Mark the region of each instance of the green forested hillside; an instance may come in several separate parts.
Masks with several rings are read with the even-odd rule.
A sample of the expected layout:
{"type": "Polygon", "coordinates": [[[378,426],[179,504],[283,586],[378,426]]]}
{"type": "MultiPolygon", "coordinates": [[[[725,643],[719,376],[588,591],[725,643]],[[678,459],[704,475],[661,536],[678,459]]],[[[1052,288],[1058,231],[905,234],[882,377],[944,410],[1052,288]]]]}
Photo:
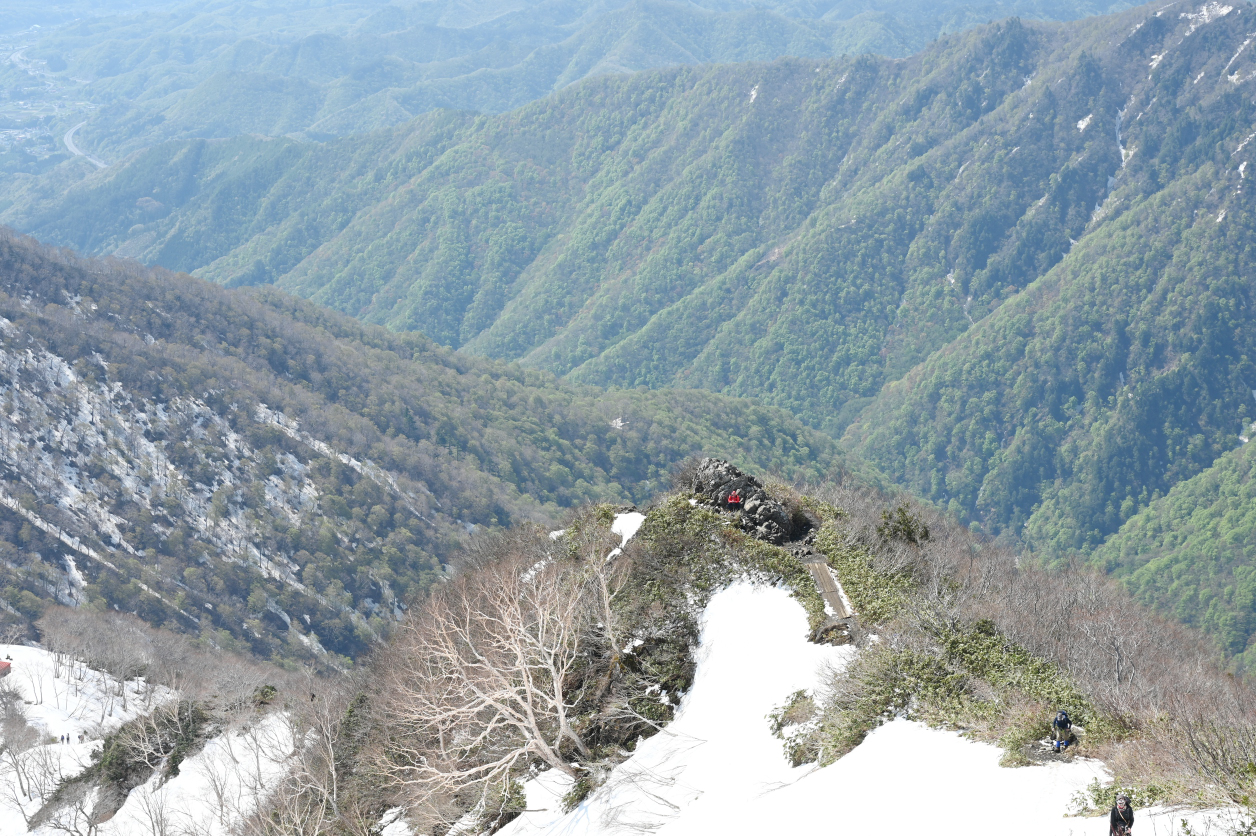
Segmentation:
{"type": "Polygon", "coordinates": [[[842,430],[856,406],[1063,257],[1070,238],[1080,236],[1121,160],[1113,138],[1117,97],[1077,48],[1077,31],[1033,28],[1014,21],[944,41],[921,56],[900,63],[870,58],[687,69],[591,81],[500,118],[438,113],[393,130],[317,146],[280,141],[192,142],[159,146],[60,193],[12,207],[4,217],[45,239],[96,251],[115,250],[233,284],[269,283],[394,329],[418,329],[440,342],[604,385],[693,386],[768,400],[833,433],[842,430]],[[1033,73],[1064,76],[1060,83],[1025,85],[1033,73]],[[1081,132],[1075,125],[1090,113],[1094,126],[1081,132]]]}
{"type": "Polygon", "coordinates": [[[560,383],[548,374],[454,353],[417,334],[392,334],[272,290],[228,291],[193,278],[123,263],[82,261],[5,233],[0,240],[0,511],[0,608],[21,621],[37,618],[46,600],[120,608],[221,645],[242,646],[265,657],[355,657],[387,630],[395,615],[436,576],[445,557],[477,526],[557,522],[565,509],[584,502],[642,502],[666,485],[671,467],[694,452],[712,451],[785,474],[814,477],[841,467],[834,442],[775,409],[700,392],[606,391],[560,383]]]}
{"type": "Polygon", "coordinates": [[[1233,65],[1242,58],[1244,8],[1196,30],[1153,17],[1119,49],[1133,67],[1149,52],[1154,71],[1123,80],[1128,96],[1122,103],[1125,164],[1115,172],[1112,190],[1060,265],[882,394],[848,433],[850,443],[916,490],[998,530],[1015,532],[1052,557],[1096,546],[1143,506],[1238,444],[1237,434],[1252,414],[1256,331],[1247,312],[1252,301],[1253,205],[1244,161],[1255,112],[1244,82],[1251,70],[1233,75],[1233,65]]]}
{"type": "Polygon", "coordinates": [[[1256,448],[1249,444],[1220,456],[1210,468],[1178,485],[1125,523],[1120,530],[1094,552],[1095,562],[1124,580],[1127,588],[1143,602],[1214,635],[1227,653],[1238,654],[1237,665],[1248,670],[1256,660],[1248,645],[1256,631],[1256,570],[1252,557],[1256,550],[1256,480],[1252,479],[1256,448]]]}

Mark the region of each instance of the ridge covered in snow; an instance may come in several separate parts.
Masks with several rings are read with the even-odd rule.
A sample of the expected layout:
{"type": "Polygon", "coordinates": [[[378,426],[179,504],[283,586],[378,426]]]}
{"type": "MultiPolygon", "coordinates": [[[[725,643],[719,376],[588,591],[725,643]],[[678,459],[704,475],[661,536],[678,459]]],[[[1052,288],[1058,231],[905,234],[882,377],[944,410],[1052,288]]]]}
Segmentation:
{"type": "MultiPolygon", "coordinates": [[[[832,647],[809,643],[805,612],[786,590],[743,583],[716,593],[705,611],[696,678],[675,720],[655,736],[640,743],[633,756],[614,770],[605,785],[568,814],[561,810],[571,780],[550,771],[526,783],[527,811],[499,832],[505,836],[612,836],[647,833],[682,836],[782,833],[941,834],[1003,836],[1010,832],[1035,836],[1100,836],[1108,831],[1107,817],[1074,817],[1075,796],[1095,780],[1108,784],[1112,777],[1100,762],[1088,759],[1018,768],[999,767],[1002,751],[995,746],[898,718],[871,733],[861,745],[832,765],[790,767],[780,741],[771,734],[767,715],[797,690],[819,688],[826,667],[843,665],[857,652],[852,646],[832,647]]],[[[1178,834],[1185,819],[1197,834],[1226,832],[1237,823],[1236,813],[1154,809],[1138,811],[1139,836],[1178,834]]]]}

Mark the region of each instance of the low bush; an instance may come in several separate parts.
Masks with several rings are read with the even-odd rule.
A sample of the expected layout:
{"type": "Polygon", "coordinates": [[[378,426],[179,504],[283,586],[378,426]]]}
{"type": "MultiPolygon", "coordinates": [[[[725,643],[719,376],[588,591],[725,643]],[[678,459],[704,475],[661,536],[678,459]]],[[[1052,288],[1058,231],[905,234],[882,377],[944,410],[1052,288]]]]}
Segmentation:
{"type": "Polygon", "coordinates": [[[1106,815],[1116,803],[1117,796],[1123,794],[1128,798],[1133,808],[1138,809],[1162,804],[1179,793],[1176,788],[1161,786],[1156,784],[1138,785],[1125,785],[1120,783],[1102,784],[1096,779],[1089,784],[1086,789],[1075,794],[1072,800],[1073,814],[1081,816],[1106,815]]]}
{"type": "Polygon", "coordinates": [[[846,485],[826,485],[807,491],[809,506],[840,509],[840,514],[827,513],[815,541],[840,579],[865,628],[876,630],[876,641],[864,643],[860,657],[833,678],[821,702],[815,749],[823,762],[847,751],[886,718],[904,716],[953,728],[1003,747],[1006,766],[1030,764],[1035,742],[1049,737],[1051,717],[1062,707],[1073,717],[1082,753],[1105,760],[1120,785],[1161,791],[1166,802],[1195,805],[1256,805],[1256,703],[1247,685],[1221,671],[1217,651],[1192,630],[1149,613],[1109,580],[1081,566],[1044,569],[1030,557],[974,535],[933,510],[846,485]]]}
{"type": "Polygon", "coordinates": [[[806,690],[800,690],[793,693],[787,701],[768,715],[769,726],[773,735],[783,741],[785,754],[791,765],[795,767],[817,760],[819,754],[815,749],[816,736],[814,732],[818,711],[817,706],[812,696],[806,690]]]}
{"type": "Polygon", "coordinates": [[[893,618],[905,605],[908,594],[914,587],[911,577],[905,573],[888,574],[877,570],[868,548],[844,542],[836,524],[827,521],[816,538],[816,547],[826,558],[829,566],[836,572],[845,593],[862,624],[869,626],[883,623],[893,618]]]}

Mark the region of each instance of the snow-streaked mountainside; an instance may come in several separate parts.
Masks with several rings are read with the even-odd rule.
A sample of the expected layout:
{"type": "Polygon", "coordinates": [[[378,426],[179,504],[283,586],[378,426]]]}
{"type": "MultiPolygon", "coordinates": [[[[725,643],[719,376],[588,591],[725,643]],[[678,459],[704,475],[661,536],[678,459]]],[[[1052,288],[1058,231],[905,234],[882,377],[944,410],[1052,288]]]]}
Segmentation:
{"type": "Polygon", "coordinates": [[[647,499],[674,464],[698,450],[727,446],[749,461],[791,472],[787,459],[820,473],[837,459],[835,443],[759,406],[696,394],[712,411],[683,395],[575,390],[537,373],[458,355],[416,335],[389,334],[278,295],[226,291],[198,280],[119,263],[81,261],[0,230],[0,627],[17,622],[29,631],[50,602],[134,613],[152,625],[206,637],[217,647],[344,668],[378,644],[474,528],[558,520],[565,508],[593,501],[628,503],[647,499]]]}
{"type": "MultiPolygon", "coordinates": [[[[676,836],[825,833],[906,834],[1097,836],[1108,833],[1107,819],[1072,816],[1074,796],[1095,780],[1108,783],[1112,778],[1101,762],[1079,758],[1073,762],[1017,768],[999,767],[1001,749],[901,718],[885,724],[849,754],[827,767],[789,766],[780,741],[770,733],[767,715],[798,689],[816,689],[825,665],[843,665],[856,651],[851,647],[829,647],[808,643],[805,613],[784,589],[740,583],[714,595],[705,612],[696,679],[674,722],[639,747],[598,792],[567,815],[560,808],[569,780],[544,772],[527,784],[527,811],[500,832],[505,836],[605,836],[648,833],[676,836]]],[[[1139,834],[1178,834],[1183,818],[1199,833],[1220,833],[1236,819],[1231,811],[1140,810],[1139,834]]]]}

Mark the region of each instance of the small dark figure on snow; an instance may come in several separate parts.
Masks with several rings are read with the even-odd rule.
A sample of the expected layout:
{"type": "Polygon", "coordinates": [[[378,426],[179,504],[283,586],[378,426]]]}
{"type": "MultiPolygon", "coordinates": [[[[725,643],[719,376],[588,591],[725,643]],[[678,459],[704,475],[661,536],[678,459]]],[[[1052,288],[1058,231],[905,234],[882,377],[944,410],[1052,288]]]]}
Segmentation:
{"type": "Polygon", "coordinates": [[[1131,836],[1134,819],[1134,812],[1126,795],[1120,793],[1116,799],[1116,803],[1111,810],[1110,819],[1110,836],[1131,836]]]}
{"type": "Polygon", "coordinates": [[[1053,747],[1055,752],[1060,752],[1062,748],[1066,750],[1072,738],[1072,726],[1071,721],[1066,711],[1060,710],[1053,721],[1052,725],[1054,742],[1053,747]]]}
{"type": "Polygon", "coordinates": [[[730,510],[737,510],[741,508],[743,500],[740,494],[736,489],[727,497],[727,504],[730,510]]]}

